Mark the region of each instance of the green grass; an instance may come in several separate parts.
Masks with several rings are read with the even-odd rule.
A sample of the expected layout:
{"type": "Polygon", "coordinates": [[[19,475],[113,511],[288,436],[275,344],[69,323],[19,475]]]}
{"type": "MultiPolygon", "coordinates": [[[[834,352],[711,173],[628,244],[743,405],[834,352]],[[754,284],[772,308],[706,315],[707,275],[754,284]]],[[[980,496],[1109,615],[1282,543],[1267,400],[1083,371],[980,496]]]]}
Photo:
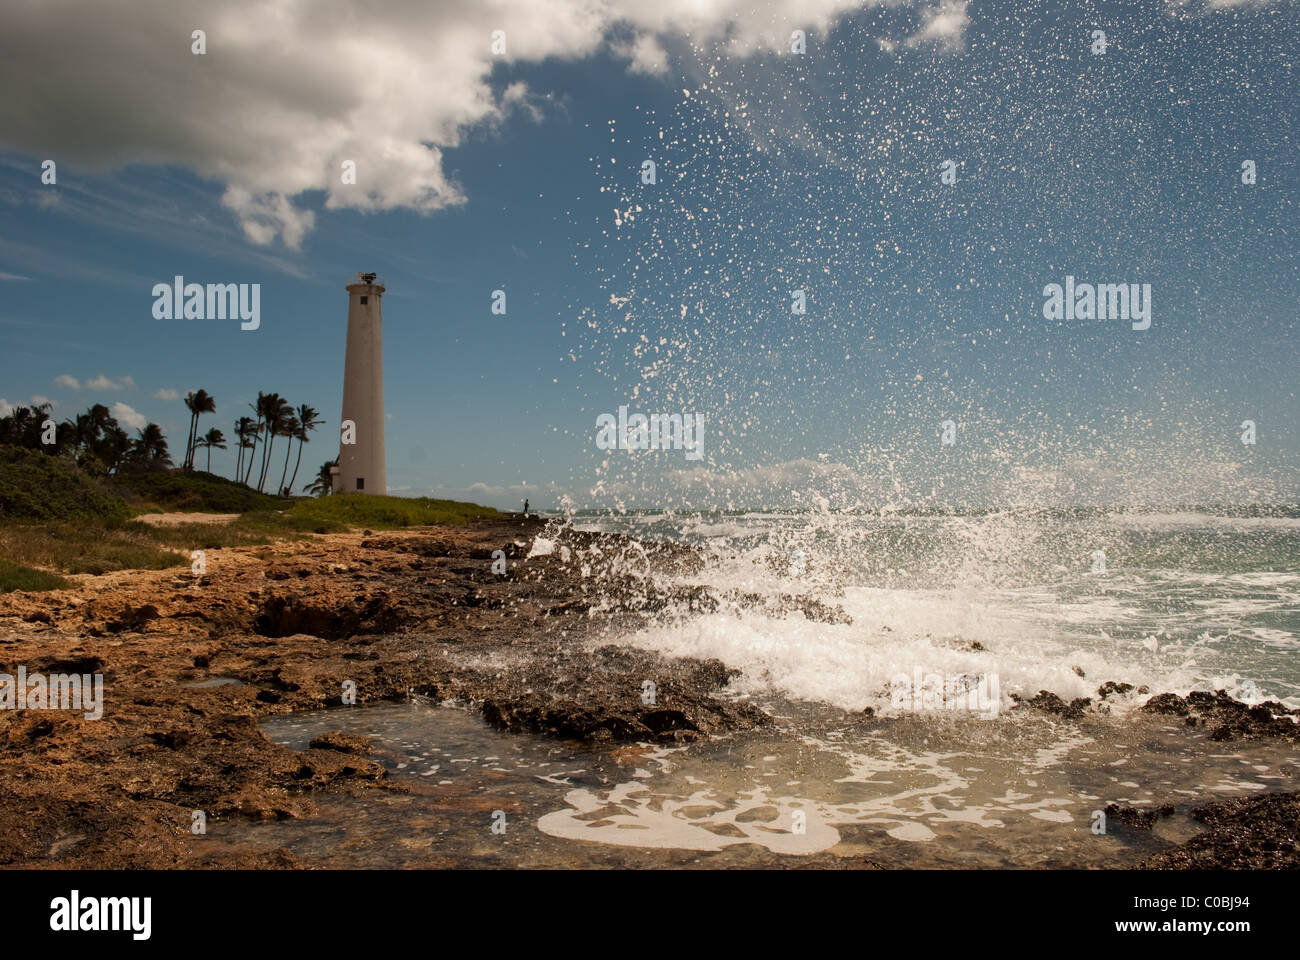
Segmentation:
{"type": "Polygon", "coordinates": [[[378,529],[389,529],[421,525],[462,524],[478,518],[498,518],[505,516],[495,509],[464,502],[423,498],[406,498],[360,494],[338,494],[322,498],[296,501],[289,511],[294,519],[312,524],[322,523],[378,529]]]}
{"type": "Polygon", "coordinates": [[[68,581],[56,575],[44,571],[23,566],[0,557],[0,594],[18,590],[23,591],[41,591],[59,589],[69,586],[68,581]]]}
{"type": "Polygon", "coordinates": [[[0,557],[20,564],[55,569],[67,573],[99,574],[122,569],[162,569],[188,563],[188,554],[171,551],[154,534],[158,531],[138,523],[110,525],[99,522],[22,523],[0,526],[0,557]]]}

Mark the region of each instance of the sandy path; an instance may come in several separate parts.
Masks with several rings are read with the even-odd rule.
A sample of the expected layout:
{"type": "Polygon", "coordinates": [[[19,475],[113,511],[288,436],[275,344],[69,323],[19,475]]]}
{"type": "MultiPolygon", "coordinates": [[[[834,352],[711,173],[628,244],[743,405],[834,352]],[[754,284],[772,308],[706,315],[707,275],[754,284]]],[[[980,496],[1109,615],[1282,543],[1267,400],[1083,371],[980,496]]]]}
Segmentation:
{"type": "Polygon", "coordinates": [[[158,527],[168,527],[186,524],[223,524],[228,523],[238,518],[241,514],[235,513],[224,514],[220,513],[181,512],[143,514],[136,518],[140,521],[158,527]]]}

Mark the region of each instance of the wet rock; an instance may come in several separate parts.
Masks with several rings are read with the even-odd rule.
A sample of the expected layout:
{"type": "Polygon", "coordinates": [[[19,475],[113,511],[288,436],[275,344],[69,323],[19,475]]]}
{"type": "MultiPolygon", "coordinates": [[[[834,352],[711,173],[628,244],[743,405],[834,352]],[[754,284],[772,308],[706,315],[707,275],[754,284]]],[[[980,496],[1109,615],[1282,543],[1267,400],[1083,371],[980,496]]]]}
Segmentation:
{"type": "Polygon", "coordinates": [[[1300,717],[1300,710],[1292,710],[1274,700],[1252,705],[1234,699],[1223,690],[1214,692],[1194,691],[1185,698],[1166,693],[1151,698],[1142,708],[1145,712],[1186,717],[1187,726],[1211,726],[1210,739],[1217,742],[1266,738],[1278,738],[1294,741],[1300,740],[1300,725],[1295,718],[1300,717]]]}
{"type": "Polygon", "coordinates": [[[1142,712],[1179,716],[1185,716],[1190,712],[1190,708],[1184,699],[1175,694],[1169,693],[1163,693],[1153,697],[1141,707],[1142,712]]]}
{"type": "Polygon", "coordinates": [[[1087,708],[1092,702],[1090,698],[1078,698],[1073,700],[1068,704],[1057,695],[1043,689],[1033,698],[1026,699],[1014,694],[1010,695],[1013,701],[1018,705],[1032,708],[1068,719],[1074,719],[1082,716],[1087,708]]]}
{"type": "Polygon", "coordinates": [[[308,744],[311,749],[332,750],[342,753],[365,755],[371,752],[372,746],[372,741],[370,737],[344,733],[340,731],[328,732],[316,737],[308,744]]]}
{"type": "Polygon", "coordinates": [[[1116,822],[1142,830],[1151,830],[1161,817],[1170,817],[1176,810],[1172,804],[1166,804],[1154,809],[1127,807],[1122,807],[1115,803],[1110,803],[1104,809],[1107,823],[1116,822]]]}
{"type": "Polygon", "coordinates": [[[1207,827],[1206,831],[1174,849],[1157,855],[1138,865],[1141,869],[1239,869],[1248,870],[1300,868],[1300,793],[1291,792],[1219,801],[1195,808],[1191,816],[1207,827]]]}

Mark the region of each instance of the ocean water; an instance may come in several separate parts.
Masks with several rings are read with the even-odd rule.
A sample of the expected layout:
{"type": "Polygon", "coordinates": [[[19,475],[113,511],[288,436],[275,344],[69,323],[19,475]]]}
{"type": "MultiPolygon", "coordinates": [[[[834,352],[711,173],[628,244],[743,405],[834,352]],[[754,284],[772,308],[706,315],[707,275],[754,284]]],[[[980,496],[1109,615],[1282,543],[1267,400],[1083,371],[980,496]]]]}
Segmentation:
{"type": "Polygon", "coordinates": [[[821,716],[773,703],[774,726],[679,747],[647,744],[591,745],[494,730],[468,704],[434,704],[413,700],[271,718],[262,727],[273,741],[301,751],[320,733],[339,730],[374,737],[374,758],[388,768],[390,788],[315,795],[316,815],[288,821],[210,820],[202,848],[264,850],[285,847],[315,865],[352,868],[781,867],[792,864],[897,867],[1123,867],[1192,837],[1200,829],[1187,812],[1198,804],[1269,790],[1296,789],[1300,768],[1292,745],[1273,742],[1212,743],[1203,729],[1189,737],[1175,719],[1140,715],[1128,719],[1093,717],[1071,724],[1034,711],[984,720],[973,715],[928,714],[860,720],[830,710],[821,716]],[[1178,811],[1149,831],[1095,827],[1110,802],[1147,809],[1172,802],[1178,811]]]}
{"type": "MultiPolygon", "coordinates": [[[[723,695],[751,699],[775,718],[772,726],[681,746],[570,743],[491,729],[469,704],[386,704],[274,718],[262,724],[269,738],[297,750],[331,729],[371,736],[397,790],[321,796],[315,818],[271,824],[212,822],[205,843],[236,848],[285,846],[319,864],[358,867],[779,867],[789,864],[901,867],[1121,867],[1188,839],[1201,829],[1189,812],[1207,801],[1298,787],[1300,762],[1293,744],[1281,741],[1214,742],[1206,729],[1136,709],[1154,693],[1212,689],[1300,706],[1300,516],[1234,516],[1211,512],[1033,512],[967,516],[800,513],[577,515],[575,527],[694,543],[708,558],[702,572],[667,578],[682,585],[705,584],[722,601],[716,610],[668,608],[637,629],[614,628],[591,640],[721,660],[739,672],[723,695]],[[1077,720],[1010,707],[1012,694],[1090,697],[1108,679],[1135,687],[1077,720]],[[1104,807],[1110,802],[1147,809],[1172,803],[1177,811],[1150,831],[1097,827],[1104,807]],[[979,699],[900,696],[899,675],[927,684],[932,676],[979,699]],[[834,623],[802,611],[842,610],[834,623]]],[[[568,561],[591,570],[597,594],[602,569],[651,580],[643,555],[632,549],[600,561],[574,550],[568,561]]]]}
{"type": "MultiPolygon", "coordinates": [[[[752,694],[773,693],[850,710],[891,710],[891,680],[899,676],[996,677],[1003,707],[1013,695],[1050,691],[1066,699],[1092,696],[1104,680],[1148,687],[1149,694],[1220,688],[1242,699],[1273,699],[1300,707],[1300,515],[1236,516],[1203,512],[1033,511],[959,515],[808,513],[576,515],[575,527],[694,543],[710,557],[703,573],[682,580],[704,584],[728,600],[714,613],[679,610],[616,642],[682,655],[714,657],[741,671],[737,688],[752,694]],[[829,624],[781,607],[779,597],[808,597],[843,610],[851,622],[829,624]]],[[[1132,696],[1118,706],[1135,706],[1147,698],[1132,696]]]]}

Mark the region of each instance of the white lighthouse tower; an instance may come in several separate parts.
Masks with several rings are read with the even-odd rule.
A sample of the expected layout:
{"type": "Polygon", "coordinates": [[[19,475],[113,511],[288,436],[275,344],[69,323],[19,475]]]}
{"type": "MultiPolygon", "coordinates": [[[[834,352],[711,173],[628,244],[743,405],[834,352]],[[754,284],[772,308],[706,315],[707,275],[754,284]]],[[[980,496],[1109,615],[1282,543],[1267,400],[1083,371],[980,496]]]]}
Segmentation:
{"type": "Polygon", "coordinates": [[[339,464],[333,471],[333,492],[386,495],[381,299],[385,288],[375,273],[358,273],[356,280],[348,285],[349,303],[342,409],[339,464]],[[349,425],[354,429],[349,437],[349,425]]]}

